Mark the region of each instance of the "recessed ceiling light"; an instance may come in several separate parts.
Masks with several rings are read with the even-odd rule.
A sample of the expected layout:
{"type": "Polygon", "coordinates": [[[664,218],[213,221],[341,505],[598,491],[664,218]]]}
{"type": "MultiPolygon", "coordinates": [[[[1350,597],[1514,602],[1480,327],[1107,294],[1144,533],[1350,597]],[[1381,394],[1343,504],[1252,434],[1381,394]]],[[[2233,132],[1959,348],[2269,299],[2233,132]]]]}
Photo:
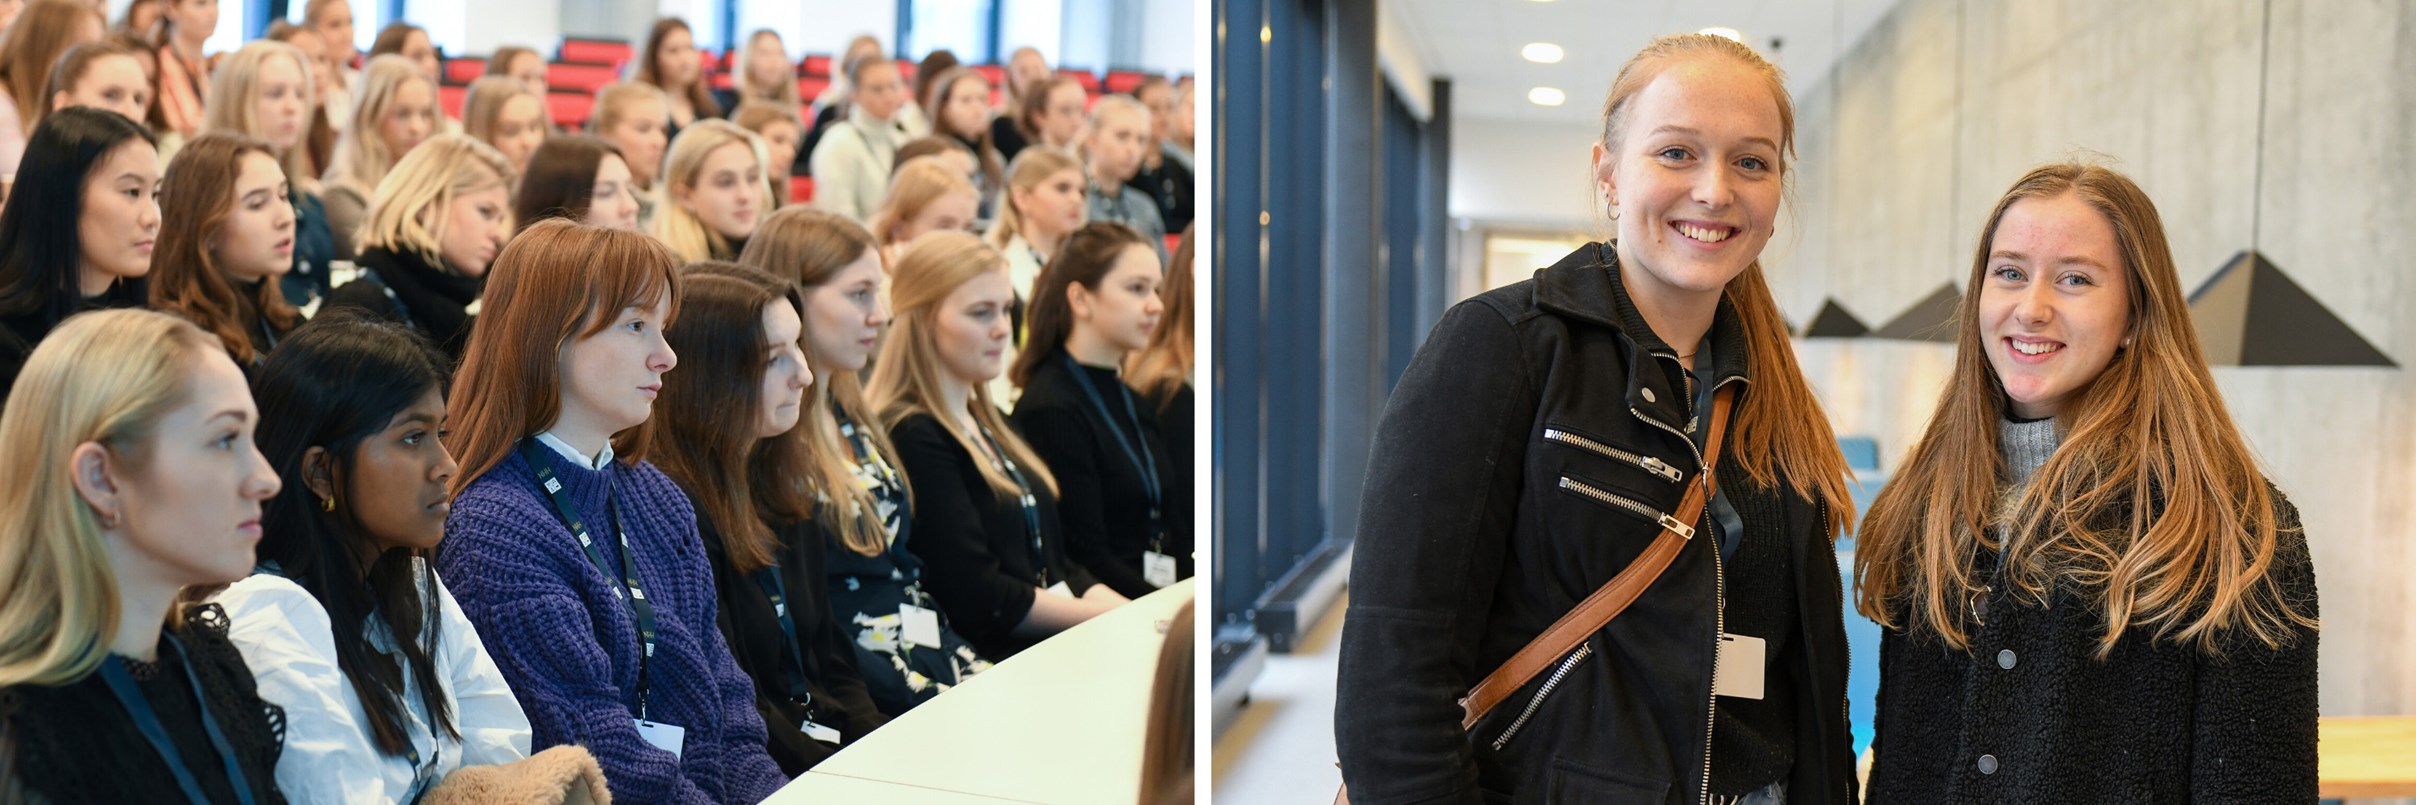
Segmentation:
{"type": "Polygon", "coordinates": [[[1744,41],[1741,34],[1737,29],[1726,27],[1707,27],[1699,31],[1700,34],[1718,36],[1742,43],[1744,41]]]}
{"type": "Polygon", "coordinates": [[[1562,105],[1565,101],[1565,95],[1562,90],[1551,87],[1536,87],[1531,89],[1527,96],[1531,103],[1542,106],[1555,107],[1562,105]]]}
{"type": "Polygon", "coordinates": [[[1564,58],[1564,50],[1556,44],[1544,42],[1535,42],[1524,45],[1521,52],[1523,57],[1531,62],[1547,64],[1558,63],[1564,58]]]}

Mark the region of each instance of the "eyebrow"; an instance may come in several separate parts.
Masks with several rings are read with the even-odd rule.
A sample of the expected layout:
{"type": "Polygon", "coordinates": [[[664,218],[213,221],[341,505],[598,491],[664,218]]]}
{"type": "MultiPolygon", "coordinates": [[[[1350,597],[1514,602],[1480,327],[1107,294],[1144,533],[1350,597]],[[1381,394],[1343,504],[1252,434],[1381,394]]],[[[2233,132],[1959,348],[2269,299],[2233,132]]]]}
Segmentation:
{"type": "MultiPolygon", "coordinates": [[[[2058,262],[2062,264],[2074,264],[2091,266],[2102,270],[2110,268],[2093,258],[2081,255],[2072,255],[2061,258],[2058,262]]],[[[1992,252],[1990,256],[1992,260],[2000,258],[2022,262],[2031,262],[2030,257],[2023,253],[2011,250],[2000,249],[1992,252]]]]}
{"type": "MultiPolygon", "coordinates": [[[[1649,132],[1648,136],[1660,135],[1666,133],[1681,134],[1697,137],[1703,136],[1700,131],[1687,127],[1675,125],[1663,125],[1649,132]]],[[[1777,146],[1776,142],[1764,137],[1755,136],[1746,138],[1744,142],[1758,145],[1775,150],[1777,146]]]]}
{"type": "Polygon", "coordinates": [[[214,423],[221,419],[233,418],[238,423],[249,421],[250,417],[247,413],[239,409],[224,409],[205,420],[205,424],[214,423]]]}

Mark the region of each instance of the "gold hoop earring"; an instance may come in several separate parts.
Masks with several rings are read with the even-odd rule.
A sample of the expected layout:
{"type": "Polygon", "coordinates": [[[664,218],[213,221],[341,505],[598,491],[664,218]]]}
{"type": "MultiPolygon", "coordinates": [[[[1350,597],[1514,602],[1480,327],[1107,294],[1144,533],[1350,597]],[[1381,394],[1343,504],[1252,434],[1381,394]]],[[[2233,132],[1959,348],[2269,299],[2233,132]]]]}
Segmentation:
{"type": "Polygon", "coordinates": [[[335,507],[335,499],[331,496],[323,499],[321,507],[324,512],[332,512],[335,507]]]}

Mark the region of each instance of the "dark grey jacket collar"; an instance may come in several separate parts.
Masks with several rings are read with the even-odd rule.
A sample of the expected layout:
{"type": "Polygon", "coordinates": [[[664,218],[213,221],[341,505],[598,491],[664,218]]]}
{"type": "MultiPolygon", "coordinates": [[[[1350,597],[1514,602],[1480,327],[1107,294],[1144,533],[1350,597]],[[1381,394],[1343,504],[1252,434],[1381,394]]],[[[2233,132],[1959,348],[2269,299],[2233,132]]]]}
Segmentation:
{"type": "MultiPolygon", "coordinates": [[[[1623,286],[1613,244],[1589,243],[1536,274],[1536,303],[1538,308],[1571,319],[1615,330],[1630,348],[1631,366],[1642,365],[1640,353],[1651,356],[1666,372],[1631,371],[1628,376],[1627,405],[1672,426],[1686,422],[1692,401],[1669,383],[1671,374],[1684,372],[1676,351],[1651,330],[1623,286]]],[[[1711,330],[1714,364],[1709,375],[1715,387],[1733,379],[1750,382],[1742,321],[1731,300],[1723,297],[1718,304],[1711,330]]]]}

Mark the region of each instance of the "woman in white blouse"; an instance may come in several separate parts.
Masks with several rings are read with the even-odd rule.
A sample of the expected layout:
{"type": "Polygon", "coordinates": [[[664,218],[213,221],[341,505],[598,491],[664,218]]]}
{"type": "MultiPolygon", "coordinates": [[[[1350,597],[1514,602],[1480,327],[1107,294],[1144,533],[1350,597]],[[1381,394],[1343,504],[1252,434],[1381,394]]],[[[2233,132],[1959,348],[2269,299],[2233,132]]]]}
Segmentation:
{"type": "Polygon", "coordinates": [[[215,597],[229,615],[232,637],[257,678],[261,698],[286,708],[285,745],[275,773],[279,787],[293,802],[414,802],[459,769],[511,763],[529,757],[531,726],[475,631],[428,562],[448,511],[446,486],[458,467],[441,443],[447,359],[423,338],[407,329],[339,310],[292,332],[260,370],[253,387],[262,415],[257,444],[287,484],[264,505],[258,571],[215,597]]]}

